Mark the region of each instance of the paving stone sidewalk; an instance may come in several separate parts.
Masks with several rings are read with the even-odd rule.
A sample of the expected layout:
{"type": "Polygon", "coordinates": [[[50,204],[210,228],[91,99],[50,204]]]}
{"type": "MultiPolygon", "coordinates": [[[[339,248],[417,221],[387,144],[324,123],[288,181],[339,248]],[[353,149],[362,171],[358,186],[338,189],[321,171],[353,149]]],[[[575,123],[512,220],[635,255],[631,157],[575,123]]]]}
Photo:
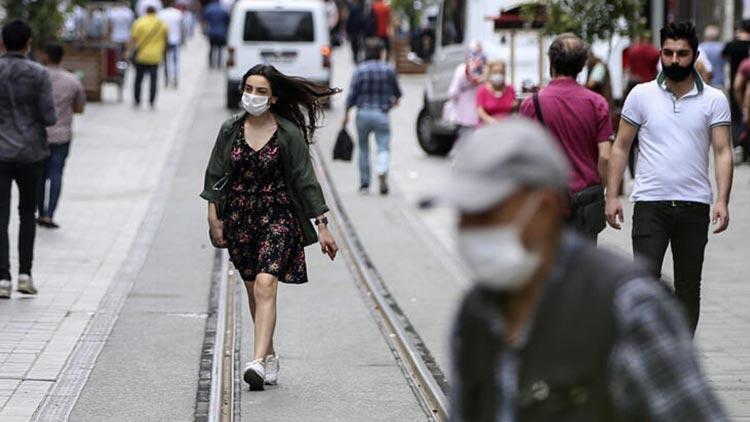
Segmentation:
{"type": "MultiPolygon", "coordinates": [[[[132,108],[132,85],[126,85],[125,102],[117,103],[115,90],[109,86],[105,92],[105,103],[89,103],[84,114],[76,117],[74,124],[74,137],[65,171],[63,190],[56,218],[61,226],[59,230],[38,229],[33,274],[40,293],[34,297],[14,292],[12,299],[0,301],[0,420],[7,422],[31,420],[42,402],[59,379],[62,370],[127,256],[159,184],[165,164],[176,139],[177,129],[184,124],[197,83],[205,71],[206,44],[197,37],[183,48],[181,86],[179,90],[165,89],[161,78],[156,110],[132,108]]],[[[15,251],[18,221],[13,215],[10,226],[11,251],[15,251]]],[[[13,252],[11,259],[13,277],[17,277],[17,255],[13,252]]],[[[144,95],[149,89],[144,81],[144,95]]]]}

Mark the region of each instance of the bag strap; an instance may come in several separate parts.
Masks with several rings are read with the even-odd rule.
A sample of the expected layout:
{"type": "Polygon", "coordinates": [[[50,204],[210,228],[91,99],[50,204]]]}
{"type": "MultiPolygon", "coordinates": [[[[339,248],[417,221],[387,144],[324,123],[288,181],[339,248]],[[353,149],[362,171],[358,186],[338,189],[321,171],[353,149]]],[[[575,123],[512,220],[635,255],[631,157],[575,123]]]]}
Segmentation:
{"type": "Polygon", "coordinates": [[[546,127],[540,104],[538,92],[533,93],[533,102],[536,116],[541,125],[546,127]]]}
{"type": "Polygon", "coordinates": [[[142,42],[138,43],[137,41],[135,46],[136,50],[138,50],[152,40],[152,39],[161,28],[161,22],[157,21],[155,26],[147,35],[142,42]]]}

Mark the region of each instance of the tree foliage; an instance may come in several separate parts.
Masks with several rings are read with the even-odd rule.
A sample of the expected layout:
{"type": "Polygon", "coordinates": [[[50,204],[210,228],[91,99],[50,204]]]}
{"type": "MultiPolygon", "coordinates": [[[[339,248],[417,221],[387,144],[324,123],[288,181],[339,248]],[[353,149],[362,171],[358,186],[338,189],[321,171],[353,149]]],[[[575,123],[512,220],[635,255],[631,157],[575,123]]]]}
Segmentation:
{"type": "Polygon", "coordinates": [[[633,35],[642,30],[641,12],[643,8],[644,0],[541,0],[524,6],[523,12],[526,20],[535,20],[543,17],[545,21],[544,32],[548,34],[556,34],[571,32],[591,43],[594,39],[606,40],[610,39],[615,35],[633,35]]]}
{"type": "Polygon", "coordinates": [[[65,23],[66,13],[70,11],[73,6],[86,4],[85,0],[62,1],[56,0],[0,0],[0,5],[6,10],[5,22],[16,19],[24,19],[31,27],[34,47],[39,48],[49,41],[57,39],[61,29],[65,23]]]}

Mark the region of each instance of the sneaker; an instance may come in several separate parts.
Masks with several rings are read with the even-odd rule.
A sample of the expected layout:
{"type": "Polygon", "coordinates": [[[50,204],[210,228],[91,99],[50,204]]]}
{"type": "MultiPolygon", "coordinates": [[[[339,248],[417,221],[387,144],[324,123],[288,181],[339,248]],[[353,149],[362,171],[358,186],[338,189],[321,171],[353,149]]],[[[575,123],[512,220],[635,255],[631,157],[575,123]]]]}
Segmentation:
{"type": "Polygon", "coordinates": [[[368,195],[369,193],[369,186],[367,185],[361,185],[359,189],[359,194],[364,195],[368,195]]]}
{"type": "Polygon", "coordinates": [[[11,297],[11,281],[9,280],[0,280],[0,298],[5,299],[7,299],[11,297]]]}
{"type": "Polygon", "coordinates": [[[380,194],[383,195],[387,195],[389,191],[389,189],[387,181],[387,174],[381,174],[383,175],[379,175],[380,189],[380,194]]]}
{"type": "Polygon", "coordinates": [[[256,359],[246,365],[243,374],[243,380],[248,384],[251,391],[259,391],[264,389],[265,375],[265,371],[264,364],[262,359],[256,359]]]}
{"type": "Polygon", "coordinates": [[[740,145],[733,147],[733,161],[735,165],[743,164],[742,163],[746,160],[744,148],[740,145]]]}
{"type": "Polygon", "coordinates": [[[17,291],[23,293],[33,295],[37,294],[37,290],[34,285],[31,276],[27,274],[20,274],[18,280],[18,284],[17,291]]]}
{"type": "Polygon", "coordinates": [[[265,362],[265,384],[270,385],[276,385],[278,382],[278,373],[280,368],[278,355],[266,355],[265,362]]]}

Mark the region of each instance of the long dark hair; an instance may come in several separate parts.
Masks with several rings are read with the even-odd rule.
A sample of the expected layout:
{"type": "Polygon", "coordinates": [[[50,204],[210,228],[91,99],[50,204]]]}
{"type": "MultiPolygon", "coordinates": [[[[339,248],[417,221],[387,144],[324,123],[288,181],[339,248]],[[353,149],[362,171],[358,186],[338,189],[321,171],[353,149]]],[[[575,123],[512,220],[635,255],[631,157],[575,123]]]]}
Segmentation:
{"type": "Polygon", "coordinates": [[[248,77],[255,75],[263,76],[269,81],[273,95],[277,98],[276,104],[271,105],[271,111],[293,122],[301,129],[308,144],[312,142],[314,133],[323,114],[321,101],[342,91],[338,88],[332,88],[321,84],[315,83],[303,78],[284,75],[272,65],[258,64],[249,69],[244,75],[239,90],[243,92],[248,77]]]}

